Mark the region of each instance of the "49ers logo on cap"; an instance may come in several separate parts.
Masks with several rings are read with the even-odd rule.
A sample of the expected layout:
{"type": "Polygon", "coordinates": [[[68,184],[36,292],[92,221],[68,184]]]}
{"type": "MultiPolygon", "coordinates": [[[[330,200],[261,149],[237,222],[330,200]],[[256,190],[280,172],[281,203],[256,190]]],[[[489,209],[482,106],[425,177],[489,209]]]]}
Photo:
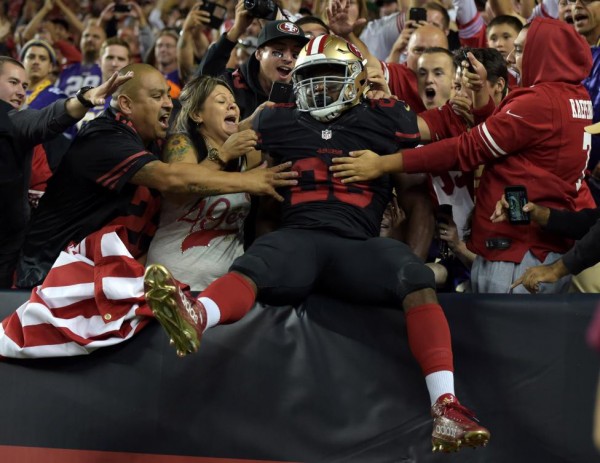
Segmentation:
{"type": "Polygon", "coordinates": [[[294,23],[288,22],[284,22],[277,25],[277,29],[282,32],[284,33],[293,34],[299,34],[299,28],[294,23]]]}

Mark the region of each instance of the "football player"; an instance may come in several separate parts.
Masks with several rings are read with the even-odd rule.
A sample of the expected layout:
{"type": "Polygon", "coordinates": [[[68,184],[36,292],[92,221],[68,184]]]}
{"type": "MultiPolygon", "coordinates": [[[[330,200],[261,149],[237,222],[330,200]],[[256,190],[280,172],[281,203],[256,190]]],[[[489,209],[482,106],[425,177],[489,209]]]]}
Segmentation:
{"type": "Polygon", "coordinates": [[[145,276],[145,296],[154,313],[181,355],[197,351],[203,332],[209,327],[240,320],[257,301],[276,305],[301,303],[317,286],[336,298],[373,305],[392,305],[405,311],[409,347],[421,366],[430,395],[434,422],[432,442],[434,451],[452,451],[464,446],[476,447],[487,444],[491,433],[476,422],[472,413],[459,403],[454,394],[453,359],[449,327],[436,296],[433,274],[405,243],[378,236],[383,213],[391,198],[393,180],[391,176],[383,176],[368,182],[344,185],[329,172],[333,158],[363,146],[389,153],[401,147],[415,146],[420,138],[416,116],[404,102],[390,99],[368,100],[364,96],[368,88],[367,75],[360,52],[352,45],[337,36],[323,35],[314,38],[302,49],[292,74],[297,105],[284,104],[264,109],[255,121],[261,147],[277,162],[290,161],[298,176],[298,184],[282,190],[282,224],[280,228],[257,239],[247,251],[234,262],[228,273],[207,287],[197,300],[183,293],[168,269],[160,265],[148,266],[145,276]]]}

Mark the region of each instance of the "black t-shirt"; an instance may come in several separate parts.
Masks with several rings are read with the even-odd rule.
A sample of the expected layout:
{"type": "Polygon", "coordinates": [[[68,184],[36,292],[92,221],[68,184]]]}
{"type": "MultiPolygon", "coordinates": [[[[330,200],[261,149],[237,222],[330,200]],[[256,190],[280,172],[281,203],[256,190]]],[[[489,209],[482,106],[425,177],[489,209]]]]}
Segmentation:
{"type": "MultiPolygon", "coordinates": [[[[128,229],[128,249],[135,258],[146,251],[158,225],[160,200],[158,192],[128,182],[139,169],[149,162],[158,160],[157,156],[147,149],[132,126],[121,113],[108,109],[98,117],[84,126],[65,155],[54,176],[50,179],[45,193],[32,216],[17,271],[17,286],[25,288],[33,287],[41,282],[60,253],[69,243],[78,243],[90,234],[107,225],[122,224],[128,229]]],[[[157,147],[151,151],[158,153],[157,147]]]]}
{"type": "Polygon", "coordinates": [[[366,183],[343,184],[328,171],[332,157],[347,156],[350,151],[369,149],[381,155],[392,154],[403,148],[414,147],[419,140],[419,133],[415,114],[402,102],[394,100],[368,100],[344,112],[334,121],[323,123],[314,119],[310,114],[298,111],[294,105],[277,105],[271,108],[265,108],[255,122],[255,129],[259,134],[259,148],[269,153],[276,164],[292,161],[292,169],[299,172],[299,185],[281,190],[284,200],[282,212],[282,227],[327,230],[346,237],[363,239],[378,236],[383,213],[390,199],[392,183],[387,175],[366,183]]]}

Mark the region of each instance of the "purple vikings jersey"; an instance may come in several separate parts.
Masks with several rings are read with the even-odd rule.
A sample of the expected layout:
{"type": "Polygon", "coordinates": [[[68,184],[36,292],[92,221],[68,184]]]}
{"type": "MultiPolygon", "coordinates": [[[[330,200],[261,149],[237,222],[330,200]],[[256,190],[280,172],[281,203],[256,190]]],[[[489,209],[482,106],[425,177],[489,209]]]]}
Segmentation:
{"type": "Polygon", "coordinates": [[[82,63],[75,63],[63,69],[55,86],[68,96],[73,96],[81,87],[89,86],[96,87],[102,83],[102,75],[100,67],[98,64],[87,65],[82,63]]]}
{"type": "MultiPolygon", "coordinates": [[[[67,95],[62,92],[57,88],[52,86],[49,86],[45,88],[29,103],[27,107],[33,109],[41,109],[53,103],[57,100],[63,98],[67,98],[67,95]]],[[[26,93],[26,98],[29,97],[33,90],[28,89],[26,93]]]]}

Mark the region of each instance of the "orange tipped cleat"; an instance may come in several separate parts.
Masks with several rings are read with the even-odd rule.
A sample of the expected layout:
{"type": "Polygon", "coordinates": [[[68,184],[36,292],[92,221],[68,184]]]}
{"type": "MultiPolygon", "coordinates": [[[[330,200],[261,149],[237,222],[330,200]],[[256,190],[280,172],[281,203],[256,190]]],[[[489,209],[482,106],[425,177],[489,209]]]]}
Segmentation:
{"type": "Polygon", "coordinates": [[[197,351],[207,322],[205,307],[198,301],[182,291],[177,281],[166,267],[154,263],[145,270],[144,281],[145,298],[156,318],[170,337],[172,345],[176,347],[178,356],[183,356],[197,351]]]}
{"type": "Polygon", "coordinates": [[[431,412],[434,418],[432,438],[433,452],[458,452],[463,446],[475,448],[481,446],[486,446],[490,438],[490,432],[485,428],[479,425],[474,413],[459,403],[456,397],[451,394],[443,394],[432,407],[431,412]]]}

